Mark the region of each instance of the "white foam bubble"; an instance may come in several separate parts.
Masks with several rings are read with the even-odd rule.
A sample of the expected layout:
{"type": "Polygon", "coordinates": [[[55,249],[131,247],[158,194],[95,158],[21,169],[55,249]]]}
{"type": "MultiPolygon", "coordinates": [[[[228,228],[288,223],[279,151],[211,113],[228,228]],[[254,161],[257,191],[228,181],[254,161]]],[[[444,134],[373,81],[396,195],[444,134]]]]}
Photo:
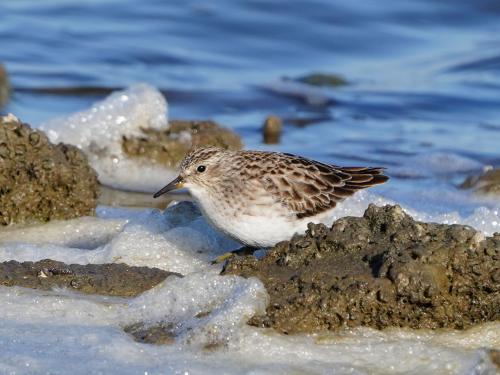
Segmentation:
{"type": "Polygon", "coordinates": [[[105,219],[97,217],[82,217],[82,218],[60,221],[53,221],[43,224],[39,224],[23,226],[19,225],[4,228],[0,232],[0,242],[3,246],[22,241],[23,243],[40,244],[50,244],[85,249],[93,249],[108,242],[111,238],[122,230],[127,221],[126,219],[114,218],[105,219]]]}
{"type": "Polygon", "coordinates": [[[131,301],[129,307],[124,313],[123,317],[126,321],[130,321],[132,317],[137,321],[153,324],[164,323],[170,326],[172,333],[185,343],[205,345],[209,344],[226,345],[233,335],[238,335],[240,330],[253,315],[264,313],[268,302],[268,295],[262,283],[256,278],[245,279],[237,276],[218,276],[219,271],[213,269],[206,272],[192,273],[183,278],[170,277],[163,283],[131,301]]]}
{"type": "Polygon", "coordinates": [[[259,329],[245,325],[246,319],[252,314],[262,312],[267,298],[262,286],[257,280],[231,276],[222,277],[212,273],[195,273],[180,280],[172,277],[143,295],[132,299],[86,297],[72,293],[56,292],[43,292],[19,288],[0,287],[0,303],[2,307],[2,319],[0,323],[0,372],[65,374],[110,373],[180,373],[201,374],[231,373],[282,374],[290,373],[389,374],[444,374],[495,373],[495,368],[483,347],[499,347],[500,322],[478,325],[470,330],[458,332],[394,329],[383,331],[361,328],[339,334],[328,334],[285,336],[266,329],[259,329]],[[138,321],[149,323],[170,322],[177,339],[170,345],[155,346],[138,343],[122,331],[123,326],[138,321]],[[199,345],[220,344],[213,352],[202,352],[199,345]]]}
{"type": "Polygon", "coordinates": [[[91,164],[97,172],[101,183],[109,186],[137,191],[152,192],[167,181],[175,177],[175,173],[169,169],[127,158],[122,149],[122,138],[126,136],[130,137],[142,135],[141,128],[148,128],[163,130],[168,128],[167,108],[167,102],[160,92],[151,86],[144,84],[140,84],[124,90],[113,93],[103,100],[96,103],[89,109],[49,121],[40,126],[54,143],[63,142],[75,145],[86,153],[91,164]]]}
{"type": "Polygon", "coordinates": [[[98,213],[103,213],[106,218],[84,218],[16,229],[0,233],[0,260],[35,261],[48,258],[73,264],[88,264],[121,262],[133,266],[144,266],[155,267],[184,274],[201,270],[209,266],[212,260],[224,252],[236,249],[239,245],[213,229],[201,216],[199,212],[192,203],[184,202],[172,206],[163,212],[156,209],[139,211],[133,210],[99,209],[98,213]]]}

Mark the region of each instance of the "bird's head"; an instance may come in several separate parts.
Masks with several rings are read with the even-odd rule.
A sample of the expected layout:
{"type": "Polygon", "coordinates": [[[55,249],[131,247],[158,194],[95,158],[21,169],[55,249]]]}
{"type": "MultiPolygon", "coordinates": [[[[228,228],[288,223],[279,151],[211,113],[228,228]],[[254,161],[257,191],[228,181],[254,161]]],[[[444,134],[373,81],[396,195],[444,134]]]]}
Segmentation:
{"type": "Polygon", "coordinates": [[[222,173],[221,159],[230,151],[214,147],[197,148],[188,153],[181,163],[179,176],[153,195],[156,198],[170,191],[182,188],[187,188],[190,192],[195,193],[199,190],[204,190],[214,185],[222,173]]]}

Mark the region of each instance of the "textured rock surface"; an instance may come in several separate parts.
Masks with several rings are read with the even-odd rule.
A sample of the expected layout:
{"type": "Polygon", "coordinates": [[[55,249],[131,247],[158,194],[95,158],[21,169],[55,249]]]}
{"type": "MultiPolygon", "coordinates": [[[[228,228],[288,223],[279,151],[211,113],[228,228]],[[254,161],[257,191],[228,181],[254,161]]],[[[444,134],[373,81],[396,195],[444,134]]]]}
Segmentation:
{"type": "Polygon", "coordinates": [[[8,78],[7,73],[5,69],[1,63],[0,65],[0,107],[1,107],[8,101],[10,94],[10,87],[8,78]]]}
{"type": "Polygon", "coordinates": [[[152,129],[143,129],[144,135],[141,137],[123,137],[122,147],[124,151],[128,156],[141,158],[173,168],[182,160],[191,147],[208,146],[216,146],[221,148],[237,150],[242,148],[242,143],[240,137],[232,131],[223,127],[212,121],[191,121],[171,120],[169,129],[165,131],[160,131],[152,129]]]}
{"type": "Polygon", "coordinates": [[[483,194],[491,194],[500,195],[500,168],[493,168],[495,169],[490,169],[481,174],[482,175],[468,177],[462,184],[460,187],[467,189],[472,188],[476,193],[483,194]]]}
{"type": "Polygon", "coordinates": [[[66,219],[93,214],[97,200],[98,184],[96,174],[89,164],[84,154],[73,146],[63,144],[53,145],[42,131],[31,129],[29,125],[22,123],[13,116],[0,117],[0,225],[6,225],[11,223],[37,221],[47,221],[53,219],[66,219]]]}
{"type": "Polygon", "coordinates": [[[171,275],[180,275],[155,268],[143,267],[133,267],[117,263],[105,264],[69,265],[56,261],[47,259],[37,262],[25,262],[9,261],[0,263],[0,285],[11,286],[19,286],[47,290],[57,287],[63,287],[86,293],[128,297],[137,295],[153,287],[171,275]]]}
{"type": "Polygon", "coordinates": [[[284,333],[309,332],[338,329],[343,327],[366,326],[381,328],[392,326],[419,328],[432,328],[447,327],[463,329],[476,323],[500,319],[500,233],[486,239],[482,234],[467,226],[416,222],[398,206],[377,207],[371,204],[362,218],[348,217],[337,220],[330,229],[322,225],[311,225],[305,235],[277,245],[260,261],[252,256],[232,258],[222,273],[259,277],[272,297],[265,316],[255,316],[249,323],[257,326],[272,327],[284,333]]]}

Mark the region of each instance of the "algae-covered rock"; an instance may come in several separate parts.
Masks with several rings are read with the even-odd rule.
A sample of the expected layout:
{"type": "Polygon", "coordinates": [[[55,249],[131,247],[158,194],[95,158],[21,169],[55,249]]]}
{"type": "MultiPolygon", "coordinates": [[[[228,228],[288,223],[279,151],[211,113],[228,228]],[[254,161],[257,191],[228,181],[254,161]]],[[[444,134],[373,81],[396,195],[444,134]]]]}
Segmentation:
{"type": "Polygon", "coordinates": [[[0,224],[5,225],[18,222],[47,221],[53,219],[67,219],[87,215],[92,215],[96,206],[98,186],[96,174],[89,164],[84,154],[74,146],[63,144],[53,145],[43,132],[33,129],[28,125],[21,122],[14,116],[10,115],[5,117],[0,117],[0,224]]]}
{"type": "Polygon", "coordinates": [[[312,73],[298,78],[297,81],[311,85],[316,86],[326,86],[335,87],[347,85],[348,83],[344,78],[339,75],[335,74],[324,73],[316,72],[317,73],[312,73]]]}
{"type": "Polygon", "coordinates": [[[500,168],[493,168],[485,171],[481,174],[477,176],[473,176],[469,177],[462,183],[460,187],[466,189],[473,189],[475,193],[487,195],[500,195],[500,168]]]}
{"type": "Polygon", "coordinates": [[[368,326],[380,329],[391,326],[418,328],[433,328],[446,327],[462,329],[477,323],[500,319],[500,233],[486,239],[482,234],[467,226],[416,222],[398,206],[377,207],[371,204],[362,218],[348,217],[337,220],[330,229],[322,225],[310,224],[306,234],[278,244],[261,261],[251,256],[232,258],[222,273],[259,277],[266,287],[271,299],[265,315],[252,318],[249,323],[256,326],[273,327],[279,331],[289,333],[334,330],[344,327],[368,326]]]}
{"type": "Polygon", "coordinates": [[[152,288],[169,276],[174,275],[180,277],[180,275],[155,268],[143,267],[133,267],[123,264],[110,263],[106,264],[69,265],[53,260],[48,259],[36,262],[25,262],[9,261],[0,263],[0,285],[26,287],[45,290],[49,290],[55,287],[62,287],[85,293],[128,297],[137,295],[152,288]]]}
{"type": "Polygon", "coordinates": [[[242,148],[242,143],[240,137],[232,131],[219,125],[212,121],[188,121],[174,120],[169,122],[170,126],[167,130],[143,129],[143,136],[139,137],[124,137],[122,143],[122,147],[125,153],[130,157],[144,158],[155,163],[161,164],[174,169],[192,147],[210,146],[214,146],[226,149],[238,150],[242,148]]]}
{"type": "Polygon", "coordinates": [[[10,86],[6,70],[5,69],[1,63],[0,66],[0,107],[2,107],[8,101],[10,94],[10,86]]]}

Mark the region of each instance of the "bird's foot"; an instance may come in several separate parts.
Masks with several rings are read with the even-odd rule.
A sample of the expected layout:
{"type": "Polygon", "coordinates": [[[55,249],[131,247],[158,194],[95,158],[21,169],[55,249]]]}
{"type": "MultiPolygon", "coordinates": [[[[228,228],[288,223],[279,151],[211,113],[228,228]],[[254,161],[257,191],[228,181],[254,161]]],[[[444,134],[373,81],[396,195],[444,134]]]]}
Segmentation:
{"type": "Polygon", "coordinates": [[[212,261],[211,264],[218,264],[222,263],[231,258],[235,256],[240,256],[251,255],[258,249],[253,247],[248,246],[244,246],[240,248],[229,252],[227,252],[219,256],[212,261]]]}

